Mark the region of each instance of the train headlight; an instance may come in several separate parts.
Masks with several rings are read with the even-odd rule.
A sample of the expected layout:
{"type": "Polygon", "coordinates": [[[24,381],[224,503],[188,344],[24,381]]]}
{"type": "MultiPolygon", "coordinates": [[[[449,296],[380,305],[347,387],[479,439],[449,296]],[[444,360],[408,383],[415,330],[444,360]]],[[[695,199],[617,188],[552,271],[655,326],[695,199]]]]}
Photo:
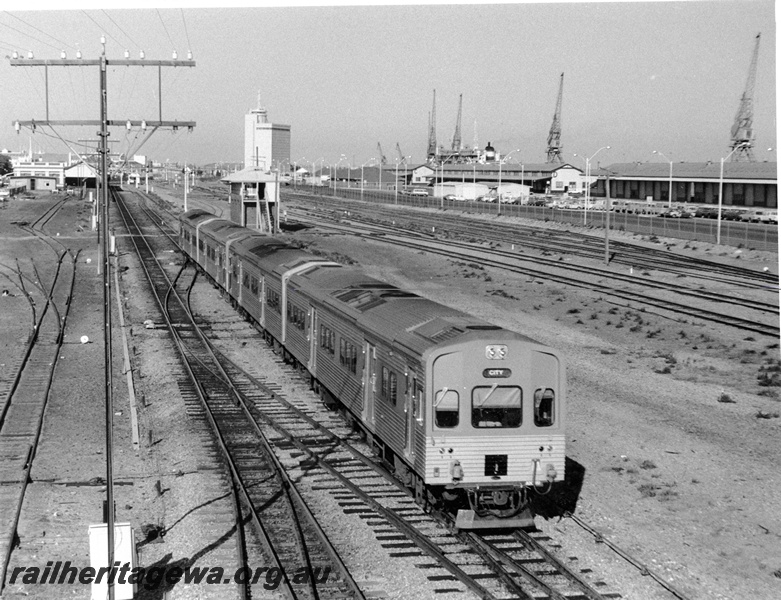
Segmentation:
{"type": "Polygon", "coordinates": [[[505,345],[487,345],[485,351],[485,355],[487,359],[492,360],[502,360],[507,358],[508,352],[508,347],[505,345]]]}
{"type": "Polygon", "coordinates": [[[451,462],[450,473],[454,482],[461,481],[463,478],[463,469],[460,463],[457,459],[456,461],[451,462]]]}

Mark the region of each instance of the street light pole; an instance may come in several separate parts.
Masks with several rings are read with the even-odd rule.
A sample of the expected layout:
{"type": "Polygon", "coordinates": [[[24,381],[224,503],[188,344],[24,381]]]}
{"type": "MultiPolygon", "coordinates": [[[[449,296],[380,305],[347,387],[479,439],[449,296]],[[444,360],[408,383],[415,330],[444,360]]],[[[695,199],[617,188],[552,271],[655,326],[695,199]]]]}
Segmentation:
{"type": "MultiPolygon", "coordinates": [[[[335,181],[338,176],[338,167],[342,160],[347,160],[346,156],[343,154],[341,154],[339,159],[334,169],[334,177],[332,182],[333,194],[335,197],[335,181]]],[[[349,177],[348,175],[348,179],[349,181],[349,177]]]]}
{"type": "Polygon", "coordinates": [[[721,224],[722,216],[723,194],[724,163],[735,151],[745,148],[746,143],[737,146],[725,157],[721,158],[719,186],[719,194],[717,214],[717,225],[716,244],[720,246],[721,240],[721,224]]]}
{"type": "Polygon", "coordinates": [[[499,163],[499,174],[497,192],[497,215],[499,215],[501,211],[501,204],[502,194],[501,190],[502,176],[502,166],[505,161],[514,153],[520,151],[520,149],[515,149],[508,153],[504,158],[500,158],[499,163]]]}
{"type": "MultiPolygon", "coordinates": [[[[590,200],[591,183],[590,179],[591,175],[591,160],[601,151],[612,147],[608,145],[597,150],[591,157],[587,158],[580,156],[580,157],[585,159],[586,163],[586,193],[584,207],[584,216],[583,225],[587,225],[587,212],[590,200]]],[[[573,156],[579,156],[576,152],[573,156]]]]}
{"type": "Polygon", "coordinates": [[[394,197],[394,204],[398,205],[398,171],[399,161],[397,157],[395,160],[395,174],[394,197]]]}
{"type": "Polygon", "coordinates": [[[360,197],[361,201],[363,201],[364,193],[364,167],[371,162],[375,160],[373,157],[361,165],[361,193],[360,197]]]}
{"type": "Polygon", "coordinates": [[[658,154],[664,158],[669,161],[670,167],[669,172],[668,205],[668,209],[672,209],[672,195],[673,177],[672,179],[673,173],[673,162],[661,152],[655,150],[651,153],[658,154]]]}

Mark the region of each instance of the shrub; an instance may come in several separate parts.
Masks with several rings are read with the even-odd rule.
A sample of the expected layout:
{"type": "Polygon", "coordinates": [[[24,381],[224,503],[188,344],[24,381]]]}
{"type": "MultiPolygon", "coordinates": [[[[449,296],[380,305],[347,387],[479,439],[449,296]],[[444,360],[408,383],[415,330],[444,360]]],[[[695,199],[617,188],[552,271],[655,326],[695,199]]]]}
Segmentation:
{"type": "Polygon", "coordinates": [[[647,470],[656,469],[657,467],[654,462],[649,460],[645,460],[638,466],[642,469],[647,470]]]}
{"type": "Polygon", "coordinates": [[[725,392],[722,391],[717,399],[719,403],[736,403],[736,402],[730,395],[725,392]]]}

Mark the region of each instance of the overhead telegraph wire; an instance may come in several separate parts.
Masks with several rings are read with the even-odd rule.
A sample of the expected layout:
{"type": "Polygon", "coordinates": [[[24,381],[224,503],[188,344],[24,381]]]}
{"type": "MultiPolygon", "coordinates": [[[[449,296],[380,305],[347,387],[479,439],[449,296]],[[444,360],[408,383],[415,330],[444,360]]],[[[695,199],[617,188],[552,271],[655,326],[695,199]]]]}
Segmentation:
{"type": "MultiPolygon", "coordinates": [[[[7,11],[2,11],[10,16],[16,19],[27,26],[47,36],[61,44],[61,46],[67,46],[74,47],[73,45],[63,41],[31,24],[27,22],[15,15],[7,11]]],[[[29,35],[28,33],[24,35],[29,35]]],[[[5,25],[9,27],[11,26],[5,25]]]]}
{"type": "Polygon", "coordinates": [[[170,42],[172,47],[176,47],[167,29],[160,13],[159,9],[155,9],[162,25],[170,42]]]}
{"type": "Polygon", "coordinates": [[[192,48],[190,41],[187,27],[185,19],[184,14],[183,8],[180,7],[181,14],[186,36],[188,46],[188,50],[191,50],[192,48]]]}
{"type": "Polygon", "coordinates": [[[86,16],[100,29],[101,33],[104,33],[115,42],[120,46],[123,45],[117,40],[111,34],[106,31],[104,27],[100,24],[84,10],[80,11],[86,16]]]}
{"type": "Polygon", "coordinates": [[[0,23],[1,24],[15,31],[40,43],[55,49],[56,51],[61,49],[49,43],[39,39],[32,35],[28,33],[11,26],[5,23],[0,23]]]}
{"type": "Polygon", "coordinates": [[[122,28],[105,10],[101,10],[108,19],[127,37],[131,44],[139,48],[141,46],[126,33],[122,28]]]}

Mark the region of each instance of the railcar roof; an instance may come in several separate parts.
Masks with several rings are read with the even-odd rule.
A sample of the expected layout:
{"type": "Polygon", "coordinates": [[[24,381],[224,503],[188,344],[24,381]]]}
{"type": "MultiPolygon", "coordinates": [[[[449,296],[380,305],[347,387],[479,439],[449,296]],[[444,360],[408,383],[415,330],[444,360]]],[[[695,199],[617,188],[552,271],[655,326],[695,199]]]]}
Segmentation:
{"type": "Polygon", "coordinates": [[[295,276],[291,281],[325,304],[351,316],[359,323],[383,338],[421,354],[427,349],[443,342],[479,332],[486,336],[490,330],[498,337],[520,337],[537,344],[534,340],[508,331],[458,310],[440,304],[414,293],[368,276],[358,269],[347,267],[332,270],[319,267],[295,276]]]}
{"type": "Polygon", "coordinates": [[[208,222],[202,226],[201,231],[212,237],[220,243],[224,243],[230,238],[239,235],[243,235],[249,237],[254,237],[264,235],[259,232],[242,227],[234,222],[223,220],[208,222]]]}
{"type": "Polygon", "coordinates": [[[202,221],[208,219],[217,217],[212,213],[202,209],[192,209],[180,215],[180,220],[189,222],[193,226],[202,221]]]}

